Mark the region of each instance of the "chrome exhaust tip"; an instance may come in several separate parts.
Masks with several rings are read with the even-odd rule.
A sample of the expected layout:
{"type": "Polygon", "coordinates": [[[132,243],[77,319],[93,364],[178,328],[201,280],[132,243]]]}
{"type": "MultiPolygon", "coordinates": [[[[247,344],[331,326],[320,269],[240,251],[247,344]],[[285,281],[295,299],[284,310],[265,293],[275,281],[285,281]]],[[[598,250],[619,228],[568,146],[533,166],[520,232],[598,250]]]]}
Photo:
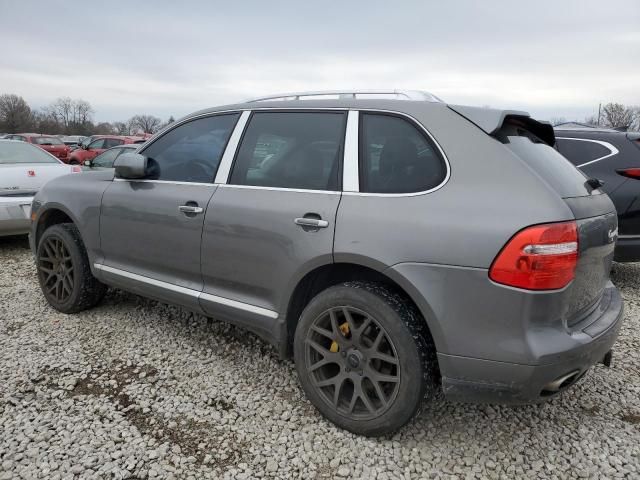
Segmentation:
{"type": "Polygon", "coordinates": [[[570,372],[565,374],[546,384],[543,389],[541,393],[542,396],[549,396],[559,392],[565,389],[570,386],[574,383],[581,377],[580,370],[574,370],[570,372]]]}

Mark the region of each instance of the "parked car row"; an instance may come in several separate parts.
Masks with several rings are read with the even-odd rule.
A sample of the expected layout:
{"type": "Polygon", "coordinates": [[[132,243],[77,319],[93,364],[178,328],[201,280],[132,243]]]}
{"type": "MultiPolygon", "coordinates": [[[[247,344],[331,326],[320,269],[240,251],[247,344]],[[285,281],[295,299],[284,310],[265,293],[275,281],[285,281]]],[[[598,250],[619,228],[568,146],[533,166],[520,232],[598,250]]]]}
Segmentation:
{"type": "MultiPolygon", "coordinates": [[[[450,105],[425,92],[369,92],[345,92],[290,94],[207,110],[185,117],[139,148],[124,142],[92,159],[82,175],[67,175],[51,180],[34,196],[30,240],[44,297],[56,309],[69,314],[96,306],[111,285],[246,327],[274,345],[283,357],[292,355],[304,392],[323,415],[342,428],[365,435],[389,434],[408,423],[423,402],[440,391],[449,399],[498,403],[527,403],[547,400],[578,382],[595,363],[610,364],[623,313],[622,297],[608,279],[618,233],[616,208],[594,172],[583,174],[558,152],[572,148],[562,140],[588,134],[562,131],[561,135],[548,123],[535,121],[527,113],[450,105]]],[[[612,194],[624,188],[638,159],[632,155],[606,161],[627,150],[610,138],[608,154],[589,165],[614,165],[619,186],[609,179],[612,194]]]]}
{"type": "Polygon", "coordinates": [[[146,141],[147,136],[127,136],[105,135],[97,135],[86,137],[72,137],[81,142],[75,149],[70,144],[73,140],[65,141],[56,136],[30,133],[8,135],[4,138],[11,140],[17,140],[33,144],[43,149],[58,158],[65,163],[73,165],[79,165],[91,160],[106,150],[119,145],[130,144],[140,145],[146,141]]]}

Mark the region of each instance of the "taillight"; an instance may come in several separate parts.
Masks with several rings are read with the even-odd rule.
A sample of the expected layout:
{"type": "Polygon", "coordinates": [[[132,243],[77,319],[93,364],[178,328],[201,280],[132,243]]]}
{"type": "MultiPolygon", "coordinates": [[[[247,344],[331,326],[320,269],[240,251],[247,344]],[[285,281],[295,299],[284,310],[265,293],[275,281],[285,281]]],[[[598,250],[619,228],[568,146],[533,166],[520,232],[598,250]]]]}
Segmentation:
{"type": "Polygon", "coordinates": [[[531,290],[547,290],[563,288],[573,279],[578,259],[578,235],[576,222],[566,222],[537,225],[525,228],[511,238],[494,260],[489,271],[489,278],[495,282],[506,285],[531,290]]]}
{"type": "Polygon", "coordinates": [[[72,165],[71,168],[71,173],[81,173],[82,171],[82,170],[81,166],[77,165],[72,165]]]}
{"type": "Polygon", "coordinates": [[[617,169],[616,172],[617,173],[621,175],[629,178],[640,179],[640,168],[628,168],[624,169],[617,169]]]}

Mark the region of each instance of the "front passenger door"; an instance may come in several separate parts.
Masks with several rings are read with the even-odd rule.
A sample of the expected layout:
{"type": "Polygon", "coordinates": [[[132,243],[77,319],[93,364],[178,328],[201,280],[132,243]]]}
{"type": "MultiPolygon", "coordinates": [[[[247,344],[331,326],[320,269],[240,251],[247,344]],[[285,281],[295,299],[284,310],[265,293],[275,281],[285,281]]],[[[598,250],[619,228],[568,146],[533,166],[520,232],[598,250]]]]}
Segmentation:
{"type": "Polygon", "coordinates": [[[199,310],[197,295],[203,289],[200,268],[200,250],[203,221],[206,208],[216,188],[213,182],[224,148],[239,115],[234,113],[195,119],[173,128],[139,152],[148,158],[149,176],[143,180],[114,179],[103,195],[100,228],[101,247],[106,268],[97,268],[107,275],[110,282],[129,290],[199,310]]]}

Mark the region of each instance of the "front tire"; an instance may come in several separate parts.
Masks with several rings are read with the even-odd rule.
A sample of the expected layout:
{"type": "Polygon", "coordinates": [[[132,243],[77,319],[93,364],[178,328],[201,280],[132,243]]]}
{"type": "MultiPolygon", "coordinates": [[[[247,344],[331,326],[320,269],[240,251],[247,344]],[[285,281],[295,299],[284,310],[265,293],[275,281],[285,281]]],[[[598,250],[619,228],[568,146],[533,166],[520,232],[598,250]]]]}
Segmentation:
{"type": "Polygon", "coordinates": [[[52,226],[45,231],[39,241],[36,254],[38,277],[41,289],[48,303],[57,310],[64,313],[75,313],[92,307],[101,301],[108,288],[92,275],[86,250],[77,227],[71,223],[63,223],[52,226]]]}
{"type": "Polygon", "coordinates": [[[340,427],[358,434],[373,436],[393,433],[411,420],[425,399],[435,395],[438,387],[435,351],[429,333],[425,330],[424,321],[414,307],[401,296],[381,284],[365,282],[349,282],[323,291],[312,299],[301,315],[294,338],[294,358],[301,384],[308,398],[325,417],[340,427]]]}

